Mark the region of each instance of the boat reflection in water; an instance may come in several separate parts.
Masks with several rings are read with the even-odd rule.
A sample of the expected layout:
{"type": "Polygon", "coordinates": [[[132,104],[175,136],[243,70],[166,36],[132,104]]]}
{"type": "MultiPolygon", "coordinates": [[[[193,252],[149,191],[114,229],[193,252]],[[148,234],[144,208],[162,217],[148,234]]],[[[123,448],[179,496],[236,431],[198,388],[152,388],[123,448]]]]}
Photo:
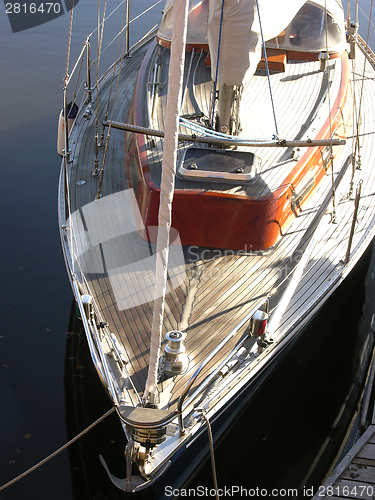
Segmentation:
{"type": "MultiPolygon", "coordinates": [[[[111,408],[110,402],[99,380],[95,369],[92,363],[83,327],[80,319],[77,315],[77,307],[73,301],[70,314],[66,346],[64,383],[65,389],[67,440],[69,440],[85,429],[111,408]]],[[[116,414],[112,414],[73,444],[68,448],[72,483],[73,499],[113,499],[122,498],[123,493],[112,484],[99,460],[99,455],[103,454],[120,477],[125,474],[121,468],[124,464],[123,455],[125,437],[116,414]]]]}
{"type": "MultiPolygon", "coordinates": [[[[248,401],[250,405],[220,443],[215,442],[215,457],[219,489],[227,487],[231,493],[242,487],[249,490],[262,487],[266,490],[277,489],[281,495],[288,489],[298,490],[300,498],[308,498],[308,493],[316,490],[334,461],[338,458],[343,441],[358,410],[373,350],[373,313],[375,309],[375,253],[370,246],[355,270],[329,299],[315,318],[306,328],[304,334],[285,355],[279,366],[269,368],[274,371],[248,401]]],[[[99,455],[103,456],[113,474],[120,478],[126,476],[124,456],[125,438],[117,415],[113,413],[69,448],[73,496],[76,500],[126,498],[126,494],[112,484],[100,462],[99,455]]],[[[65,363],[66,417],[68,439],[72,438],[110,409],[110,403],[92,363],[83,327],[76,314],[77,308],[73,302],[70,315],[65,363]]],[[[214,488],[209,460],[187,487],[192,488],[196,493],[214,488]]],[[[132,494],[132,498],[156,499],[151,489],[132,494]]],[[[351,433],[358,436],[358,427],[354,426],[351,433]]]]}

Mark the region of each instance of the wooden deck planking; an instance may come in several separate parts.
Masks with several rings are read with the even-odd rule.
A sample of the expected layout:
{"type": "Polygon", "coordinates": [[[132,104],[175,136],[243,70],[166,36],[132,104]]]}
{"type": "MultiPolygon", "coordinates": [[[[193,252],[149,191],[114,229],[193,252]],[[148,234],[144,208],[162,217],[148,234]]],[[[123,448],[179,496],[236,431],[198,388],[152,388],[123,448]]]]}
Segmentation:
{"type": "MultiPolygon", "coordinates": [[[[104,316],[105,320],[109,322],[112,331],[116,332],[117,330],[122,328],[122,324],[120,316],[113,308],[113,303],[115,303],[114,297],[112,296],[111,285],[108,281],[108,278],[101,278],[100,280],[92,281],[90,284],[104,316]]],[[[130,364],[134,373],[133,381],[137,386],[137,374],[144,368],[145,364],[144,356],[139,355],[144,349],[144,340],[141,336],[137,336],[136,333],[139,327],[139,323],[137,323],[136,319],[131,317],[130,313],[128,313],[127,322],[129,329],[127,332],[128,343],[123,347],[130,361],[130,364]],[[140,340],[143,345],[138,344],[140,340]]]]}
{"type": "MultiPolygon", "coordinates": [[[[128,312],[125,319],[124,314],[113,307],[116,301],[112,294],[112,285],[106,277],[87,274],[90,288],[95,291],[96,299],[106,319],[115,330],[126,330],[128,340],[133,347],[133,352],[129,350],[129,346],[127,342],[123,346],[130,360],[135,375],[146,368],[146,360],[145,356],[147,351],[144,333],[139,331],[139,327],[143,324],[145,330],[149,332],[149,321],[144,324],[145,318],[150,318],[151,312],[148,307],[143,307],[141,315],[137,310],[128,312]]],[[[92,178],[95,152],[93,140],[95,112],[88,120],[89,124],[84,133],[75,138],[76,146],[80,146],[80,155],[73,164],[70,177],[72,198],[72,210],[90,203],[94,200],[97,190],[98,178],[92,178]],[[85,189],[80,186],[75,187],[76,180],[86,180],[85,189]]],[[[123,188],[125,178],[119,183],[116,175],[118,171],[116,167],[117,158],[122,159],[123,155],[122,140],[117,137],[116,147],[110,151],[107,161],[110,166],[115,165],[114,169],[106,168],[103,183],[103,192],[108,195],[123,188]]],[[[135,68],[138,64],[136,56],[128,65],[123,66],[122,72],[131,72],[129,65],[135,68]]],[[[119,106],[120,115],[115,118],[121,121],[127,113],[126,106],[119,106]]],[[[99,169],[101,166],[103,148],[99,149],[99,169]]],[[[101,93],[101,100],[106,99],[106,85],[101,93]]],[[[137,385],[140,390],[145,378],[141,377],[137,385]]],[[[85,264],[89,269],[93,264],[90,260],[85,264]]],[[[144,49],[138,56],[139,61],[143,58],[144,49]]],[[[122,259],[121,255],[113,256],[115,260],[122,259]]],[[[128,94],[125,98],[130,105],[130,97],[128,94]]],[[[100,116],[100,120],[104,119],[103,111],[100,116]]],[[[89,253],[82,256],[90,259],[89,253]]],[[[117,131],[111,133],[118,135],[117,131]]]]}
{"type": "MultiPolygon", "coordinates": [[[[235,261],[242,259],[245,265],[242,268],[233,264],[234,275],[231,280],[230,269],[222,269],[222,273],[226,276],[225,289],[222,288],[222,297],[220,306],[215,304],[215,296],[209,293],[210,289],[206,286],[206,295],[209,300],[199,304],[200,310],[195,310],[199,307],[197,303],[191,319],[192,324],[198,324],[204,319],[206,322],[210,319],[210,328],[215,329],[218,334],[230,331],[230,324],[237,324],[250,308],[250,303],[255,301],[270,291],[283,277],[280,278],[277,263],[287,256],[291,257],[291,252],[296,244],[293,241],[293,237],[289,237],[290,244],[281,246],[267,257],[242,257],[232,260],[235,261]],[[246,268],[254,271],[254,260],[258,259],[258,269],[256,268],[250,280],[242,277],[246,270],[246,268]],[[227,321],[224,323],[220,322],[218,318],[225,316],[227,321]],[[210,307],[215,313],[216,319],[210,316],[210,307]],[[237,309],[236,315],[229,311],[237,309]],[[246,310],[242,306],[246,303],[246,310]],[[275,272],[269,270],[274,268],[275,272]],[[231,295],[231,288],[233,292],[231,295]]],[[[211,285],[211,288],[217,288],[216,284],[207,280],[206,285],[211,285]]]]}
{"type": "MultiPolygon", "coordinates": [[[[291,257],[295,243],[294,238],[299,235],[295,234],[289,236],[289,245],[285,237],[284,245],[280,245],[275,251],[266,256],[243,257],[244,264],[242,269],[234,267],[234,275],[232,279],[229,270],[223,269],[222,274],[226,277],[224,285],[222,306],[223,310],[231,303],[233,302],[233,298],[230,294],[231,287],[238,286],[239,288],[238,292],[255,297],[263,296],[270,292],[279,279],[279,269],[278,264],[287,257],[291,257]],[[251,270],[251,279],[249,280],[245,277],[238,278],[243,275],[247,269],[251,270]],[[276,269],[276,276],[273,275],[272,269],[276,269]]],[[[192,317],[192,321],[199,321],[199,316],[203,317],[207,312],[208,302],[203,300],[199,310],[197,305],[192,317]]],[[[204,297],[209,297],[210,291],[209,286],[214,286],[208,279],[206,282],[206,293],[204,297]]],[[[286,260],[284,265],[288,265],[288,260],[286,260]]],[[[211,301],[212,299],[212,291],[211,293],[211,301]]]]}
{"type": "MultiPolygon", "coordinates": [[[[268,277],[270,280],[269,287],[265,292],[265,288],[261,283],[261,279],[255,285],[245,280],[241,281],[237,280],[238,286],[235,294],[227,296],[227,300],[223,301],[219,304],[215,304],[215,298],[211,294],[212,302],[206,306],[211,306],[203,309],[201,315],[192,318],[188,335],[189,339],[191,332],[198,328],[205,327],[204,331],[208,334],[215,332],[215,338],[218,340],[223,337],[239,322],[250,309],[252,304],[256,303],[271,287],[270,285],[275,282],[278,276],[268,272],[268,277]]],[[[218,288],[213,285],[214,290],[218,288]]]]}
{"type": "MultiPolygon", "coordinates": [[[[188,373],[180,378],[172,392],[174,398],[188,379],[193,370],[212,349],[213,342],[219,342],[242,318],[257,299],[270,291],[280,280],[277,264],[283,260],[288,267],[291,258],[301,239],[301,235],[292,229],[300,222],[300,218],[284,236],[281,244],[267,254],[233,258],[224,257],[197,263],[197,269],[204,269],[199,280],[189,321],[186,345],[191,359],[188,373]],[[226,280],[207,279],[211,272],[225,273],[226,280]],[[251,279],[245,276],[251,269],[251,279]]],[[[111,283],[107,275],[89,273],[87,277],[105,318],[125,349],[129,358],[136,386],[139,391],[143,391],[148,361],[148,342],[152,319],[152,300],[126,310],[118,310],[112,286],[123,286],[120,275],[111,283]]],[[[93,134],[94,128],[94,113],[88,121],[88,125],[84,132],[84,119],[76,135],[74,148],[80,149],[80,154],[75,156],[70,176],[73,209],[76,210],[92,202],[96,195],[98,179],[92,177],[94,154],[93,134]],[[85,186],[75,186],[76,180],[86,180],[85,186]]],[[[128,188],[124,168],[124,142],[123,133],[111,130],[111,145],[103,185],[103,194],[108,195],[128,188]]],[[[284,179],[294,162],[285,160],[285,153],[271,148],[258,152],[262,159],[262,169],[266,190],[284,179]]],[[[167,301],[164,331],[178,328],[182,315],[192,273],[191,267],[187,264],[184,284],[167,295],[167,301]]],[[[317,63],[305,63],[302,73],[297,71],[298,65],[291,65],[289,73],[280,75],[271,75],[277,113],[284,116],[286,103],[279,104],[284,78],[293,81],[294,93],[300,92],[305,87],[303,74],[316,72],[317,63]]],[[[246,125],[256,116],[256,109],[249,96],[260,96],[265,80],[264,76],[256,76],[259,83],[243,97],[247,109],[251,109],[246,125]]],[[[200,107],[209,110],[209,105],[203,92],[212,83],[199,80],[195,85],[195,94],[200,107]]],[[[136,259],[136,247],[123,250],[118,246],[111,250],[110,261],[119,262],[128,255],[136,259]]],[[[299,301],[307,299],[316,290],[304,284],[295,299],[291,312],[292,317],[299,301]]],[[[307,272],[312,286],[322,273],[329,273],[329,266],[323,264],[307,272]]],[[[310,112],[305,107],[300,115],[301,120],[293,125],[293,134],[298,136],[310,112]]],[[[192,98],[192,89],[187,87],[184,113],[197,110],[192,98]]],[[[96,250],[83,254],[84,266],[89,269],[97,262],[96,250]]],[[[127,96],[126,104],[117,108],[114,120],[124,121],[130,101],[127,96]]],[[[148,151],[150,159],[160,161],[162,141],[156,140],[156,147],[148,151]]],[[[164,116],[159,105],[154,127],[164,129],[164,116]]],[[[341,68],[332,71],[332,92],[339,83],[341,68]]],[[[235,338],[211,364],[217,363],[235,345],[235,338]]],[[[304,211],[299,217],[306,217],[306,226],[314,218],[314,211],[304,211]]],[[[316,75],[315,93],[319,96],[321,73],[316,75]]],[[[217,183],[217,190],[234,190],[238,188],[217,183]]],[[[268,133],[269,128],[259,129],[259,121],[254,120],[254,131],[263,130],[268,133]]],[[[281,120],[281,130],[290,128],[291,123],[281,120]]],[[[159,102],[165,99],[166,85],[158,96],[159,102]]],[[[255,188],[251,185],[244,190],[250,193],[255,188]]],[[[301,109],[301,102],[293,104],[297,109],[301,109]]],[[[104,85],[101,100],[107,91],[104,85]]],[[[368,216],[362,218],[365,225],[368,216]]],[[[200,189],[207,188],[203,182],[200,189]]],[[[104,151],[100,148],[100,159],[104,151]]],[[[100,121],[105,116],[101,112],[100,121]]]]}

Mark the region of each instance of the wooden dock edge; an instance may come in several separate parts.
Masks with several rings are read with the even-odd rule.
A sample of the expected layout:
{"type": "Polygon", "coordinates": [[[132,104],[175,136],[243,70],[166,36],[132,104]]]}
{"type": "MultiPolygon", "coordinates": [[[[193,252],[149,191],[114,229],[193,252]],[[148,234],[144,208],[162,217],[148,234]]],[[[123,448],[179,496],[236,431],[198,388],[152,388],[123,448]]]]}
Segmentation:
{"type": "MultiPolygon", "coordinates": [[[[375,425],[371,424],[338,465],[333,471],[327,480],[318,489],[312,500],[319,500],[331,498],[368,498],[367,492],[362,495],[360,493],[361,491],[365,492],[366,488],[370,487],[372,492],[375,493],[375,454],[370,458],[366,459],[367,465],[356,465],[357,472],[352,471],[349,474],[352,480],[344,482],[343,474],[347,471],[355,458],[359,456],[364,447],[371,441],[375,442],[375,425]],[[366,474],[366,480],[362,479],[360,472],[362,466],[367,471],[371,464],[374,472],[371,479],[366,474]],[[339,493],[345,487],[345,492],[339,493]],[[356,493],[351,494],[352,490],[356,493]]],[[[371,493],[370,498],[373,496],[371,493]]]]}

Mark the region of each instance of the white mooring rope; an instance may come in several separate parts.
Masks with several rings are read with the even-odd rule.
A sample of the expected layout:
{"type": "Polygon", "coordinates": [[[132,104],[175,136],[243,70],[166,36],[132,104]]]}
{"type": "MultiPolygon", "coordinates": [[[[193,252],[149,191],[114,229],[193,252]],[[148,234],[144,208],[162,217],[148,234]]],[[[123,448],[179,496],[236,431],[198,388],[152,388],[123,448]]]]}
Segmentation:
{"type": "MultiPolygon", "coordinates": [[[[204,411],[202,411],[202,417],[204,420],[206,424],[208,433],[210,450],[213,480],[215,492],[215,496],[216,500],[219,500],[218,487],[216,471],[214,453],[214,448],[213,437],[210,423],[204,411]]],[[[198,407],[197,410],[199,410],[198,407]]]]}

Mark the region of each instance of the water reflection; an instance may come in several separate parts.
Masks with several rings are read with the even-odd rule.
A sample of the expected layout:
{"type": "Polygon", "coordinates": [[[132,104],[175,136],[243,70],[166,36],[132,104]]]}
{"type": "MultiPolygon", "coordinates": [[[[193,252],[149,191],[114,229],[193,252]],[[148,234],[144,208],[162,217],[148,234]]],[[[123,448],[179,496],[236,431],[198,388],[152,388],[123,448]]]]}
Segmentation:
{"type": "MultiPolygon", "coordinates": [[[[261,387],[254,395],[247,409],[221,443],[214,444],[219,487],[270,488],[299,488],[301,497],[306,498],[307,489],[318,486],[337,454],[350,422],[356,411],[373,345],[373,312],[375,308],[375,257],[371,247],[354,271],[328,301],[261,387]]],[[[103,455],[112,473],[118,477],[125,477],[123,455],[125,440],[117,415],[113,414],[70,448],[69,455],[74,498],[117,499],[124,495],[113,486],[99,462],[99,454],[103,455]]],[[[65,366],[66,420],[69,439],[75,435],[107,411],[111,406],[92,365],[85,338],[73,304],[70,317],[65,366]]],[[[208,461],[190,484],[191,488],[205,487],[213,488],[211,465],[208,461]]],[[[153,498],[152,494],[148,491],[137,494],[137,498],[153,498]]]]}

